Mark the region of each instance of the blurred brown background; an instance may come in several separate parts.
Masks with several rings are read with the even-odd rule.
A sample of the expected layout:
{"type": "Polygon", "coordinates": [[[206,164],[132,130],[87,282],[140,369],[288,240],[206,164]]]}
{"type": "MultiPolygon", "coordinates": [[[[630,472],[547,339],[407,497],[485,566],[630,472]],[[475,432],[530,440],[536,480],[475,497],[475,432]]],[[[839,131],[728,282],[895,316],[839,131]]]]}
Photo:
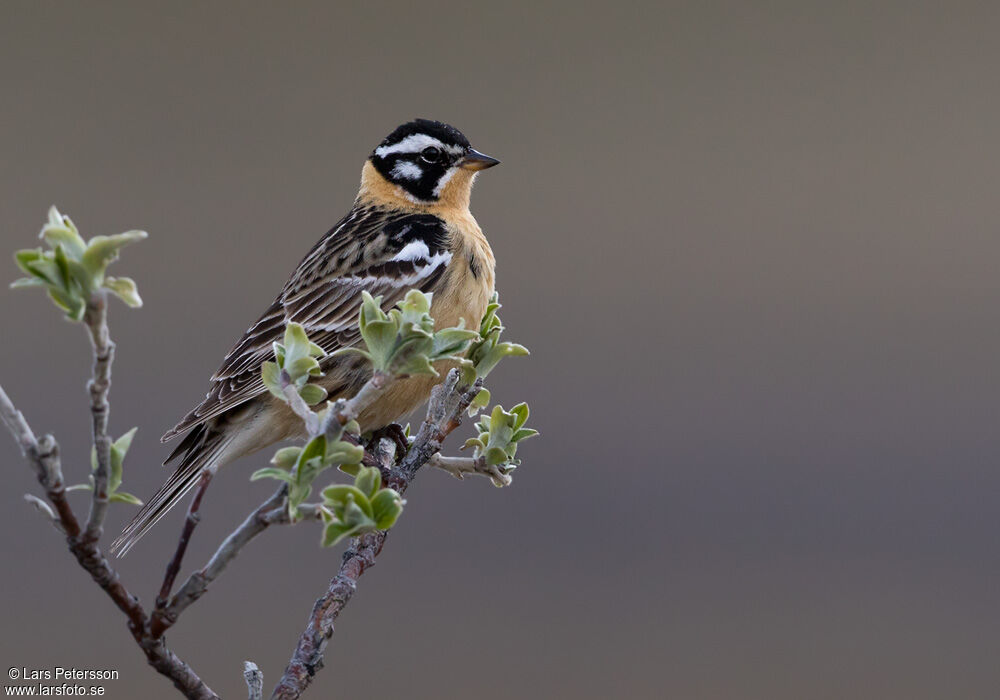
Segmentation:
{"type": "MultiPolygon", "coordinates": [[[[541,438],[526,444],[513,489],[426,472],[411,491],[404,519],[336,629],[314,697],[516,698],[993,698],[1000,687],[1000,547],[997,542],[1000,367],[998,12],[994,3],[869,3],[447,4],[54,3],[5,1],[0,9],[0,223],[4,254],[32,244],[50,203],[71,215],[87,236],[145,227],[151,240],[126,251],[117,269],[138,279],[145,309],[113,308],[113,333],[120,346],[112,395],[114,433],[141,426],[126,471],[126,487],[146,497],[166,476],[157,437],[199,399],[224,352],[275,293],[302,254],[350,206],[364,157],[390,129],[417,115],[450,121],[504,165],[481,176],[473,207],[494,245],[508,335],[531,346],[531,359],[510,361],[489,379],[498,401],[529,400],[541,438]]],[[[37,487],[6,435],[0,442],[7,476],[0,507],[1,665],[116,667],[124,678],[106,685],[111,698],[173,697],[171,687],[146,667],[120,616],[63,551],[61,541],[20,498],[37,487]]],[[[305,525],[263,535],[172,632],[169,641],[225,697],[244,697],[240,661],[253,658],[273,684],[340,555],[317,548],[319,532],[305,525]]],[[[86,340],[36,293],[1,293],[0,380],[37,429],[56,431],[74,481],[86,475],[86,340]]],[[[246,479],[264,456],[231,468],[214,484],[187,562],[200,564],[223,535],[272,488],[246,479]]],[[[150,603],[182,516],[178,511],[119,565],[125,580],[150,603]]],[[[115,533],[133,511],[116,506],[108,522],[115,533]]]]}

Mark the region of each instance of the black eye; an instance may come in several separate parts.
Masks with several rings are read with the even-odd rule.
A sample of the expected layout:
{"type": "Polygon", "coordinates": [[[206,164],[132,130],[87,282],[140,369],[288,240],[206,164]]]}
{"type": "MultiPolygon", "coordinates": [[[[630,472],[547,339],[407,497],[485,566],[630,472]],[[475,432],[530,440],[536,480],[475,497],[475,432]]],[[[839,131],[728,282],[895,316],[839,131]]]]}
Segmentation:
{"type": "Polygon", "coordinates": [[[426,148],[421,151],[421,156],[424,161],[428,163],[437,163],[440,159],[441,155],[441,151],[436,147],[431,146],[426,148]]]}

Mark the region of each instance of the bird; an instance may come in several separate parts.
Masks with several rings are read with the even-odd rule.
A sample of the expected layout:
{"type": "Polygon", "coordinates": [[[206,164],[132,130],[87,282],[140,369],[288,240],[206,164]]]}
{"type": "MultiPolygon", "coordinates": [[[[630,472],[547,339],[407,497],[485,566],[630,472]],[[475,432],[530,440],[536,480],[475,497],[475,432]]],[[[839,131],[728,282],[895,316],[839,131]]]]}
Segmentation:
{"type": "MultiPolygon", "coordinates": [[[[359,190],[348,213],[320,239],[302,259],[273,302],[232,347],[212,377],[207,397],[161,438],[162,443],[187,433],[163,464],[178,462],[175,470],[112,544],[111,551],[123,557],[199,480],[205,470],[215,474],[219,468],[282,440],[305,437],[303,421],[266,389],[260,375],[263,362],[273,359],[273,342],[280,341],[289,322],[301,323],[310,339],[329,353],[362,343],[356,319],[364,291],[379,297],[386,311],[414,288],[432,296],[431,310],[437,329],[458,325],[477,328],[495,288],[495,259],[491,247],[469,208],[472,187],[478,173],[501,162],[474,149],[464,134],[446,123],[418,118],[397,127],[374,149],[363,164],[359,190]]],[[[385,392],[358,417],[362,431],[381,429],[411,412],[427,399],[436,380],[431,374],[394,379],[385,392]]],[[[372,375],[372,370],[356,352],[322,359],[319,384],[328,391],[328,399],[351,398],[372,375]]]]}

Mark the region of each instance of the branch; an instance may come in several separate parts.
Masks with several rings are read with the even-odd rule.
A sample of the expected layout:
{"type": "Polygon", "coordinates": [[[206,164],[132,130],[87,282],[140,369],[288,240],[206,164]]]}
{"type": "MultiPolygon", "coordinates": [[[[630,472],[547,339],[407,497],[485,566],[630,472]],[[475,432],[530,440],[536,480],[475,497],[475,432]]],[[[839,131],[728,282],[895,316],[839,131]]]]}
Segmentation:
{"type": "Polygon", "coordinates": [[[58,517],[49,505],[43,500],[31,494],[24,494],[24,500],[31,505],[44,517],[60,532],[65,534],[62,524],[58,517]]]}
{"type": "Polygon", "coordinates": [[[408,453],[392,476],[390,481],[411,481],[418,469],[440,450],[443,442],[451,432],[461,425],[461,418],[482,387],[482,380],[478,379],[470,386],[460,384],[460,373],[454,369],[449,372],[443,383],[434,387],[428,407],[427,415],[418,432],[408,453]]]}
{"type": "Polygon", "coordinates": [[[295,385],[291,383],[288,373],[282,370],[281,376],[282,388],[286,401],[291,409],[302,419],[305,424],[307,432],[311,436],[316,434],[318,430],[318,416],[306,403],[301,397],[295,385]]]}
{"type": "Polygon", "coordinates": [[[244,677],[248,687],[248,700],[262,700],[263,694],[263,675],[259,668],[254,662],[248,661],[244,661],[244,677]]]}
{"type": "Polygon", "coordinates": [[[432,456],[427,462],[428,466],[444,470],[460,480],[464,479],[464,474],[478,474],[488,477],[498,487],[507,486],[512,483],[512,478],[500,466],[487,464],[484,457],[446,457],[438,453],[432,456]]]}
{"type": "Polygon", "coordinates": [[[0,416],[20,446],[54,509],[59,525],[66,535],[69,550],[97,584],[127,617],[129,630],[153,667],[171,680],[176,687],[189,698],[196,700],[218,700],[218,696],[200,679],[190,667],[165,646],[165,642],[150,635],[145,611],[137,598],[128,591],[93,539],[86,535],[66,498],[58,445],[49,434],[38,440],[21,413],[16,409],[4,390],[0,386],[0,416]]]}
{"type": "MultiPolygon", "coordinates": [[[[288,487],[282,486],[246,518],[223,542],[204,567],[192,573],[168,603],[158,604],[152,615],[150,628],[155,639],[176,623],[181,613],[203,595],[214,580],[220,575],[250,541],[272,525],[290,523],[285,502],[288,487]]],[[[388,375],[377,371],[373,376],[350,401],[334,403],[335,409],[328,412],[328,416],[342,425],[354,419],[378,398],[387,385],[388,375]]],[[[317,415],[304,402],[293,386],[283,376],[285,392],[294,411],[303,419],[310,430],[323,431],[330,427],[316,425],[317,415]]],[[[316,504],[301,504],[298,509],[299,520],[320,520],[322,511],[316,504]]],[[[187,523],[181,537],[183,542],[185,532],[190,537],[187,523]]],[[[161,599],[170,593],[161,588],[161,599]]],[[[179,542],[177,555],[184,556],[179,542]]]]}
{"type": "Polygon", "coordinates": [[[342,425],[359,417],[363,411],[367,408],[382,394],[391,378],[389,374],[379,370],[375,370],[373,375],[351,399],[346,401],[338,412],[338,419],[342,425]]]}
{"type": "Polygon", "coordinates": [[[250,514],[223,542],[204,567],[192,573],[172,598],[168,604],[155,610],[151,620],[151,631],[154,637],[159,637],[171,626],[175,624],[180,614],[206,592],[208,587],[250,541],[279,519],[273,513],[279,509],[283,509],[286,488],[282,487],[250,514]]]}
{"type": "Polygon", "coordinates": [[[114,357],[115,345],[110,339],[107,321],[107,295],[102,291],[93,295],[87,305],[83,320],[89,332],[93,353],[93,364],[92,377],[88,384],[91,401],[93,443],[97,459],[97,467],[94,474],[94,487],[91,508],[86,525],[85,538],[94,542],[98,541],[109,503],[108,482],[110,467],[110,451],[112,441],[108,433],[108,427],[110,407],[108,397],[111,381],[111,368],[114,357]]]}
{"type": "MultiPolygon", "coordinates": [[[[326,645],[333,634],[335,621],[356,590],[358,578],[374,564],[384,544],[388,531],[374,531],[353,539],[343,558],[339,572],[330,582],[327,592],[316,601],[306,627],[300,637],[294,653],[272,694],[271,700],[297,700],[308,687],[316,673],[323,667],[323,655],[326,645]]],[[[416,473],[440,448],[442,442],[461,422],[461,416],[481,389],[481,380],[470,387],[459,385],[459,371],[451,370],[443,383],[435,387],[431,395],[427,415],[411,447],[398,467],[389,470],[388,484],[402,494],[409,485],[416,473]]]]}
{"type": "MultiPolygon", "coordinates": [[[[50,444],[48,449],[43,449],[21,412],[17,410],[8,396],[0,385],[0,417],[18,444],[22,452],[35,471],[38,479],[48,493],[50,489],[56,493],[64,495],[63,480],[57,446],[51,436],[45,436],[42,441],[50,444]]],[[[68,514],[72,518],[72,510],[68,514]]]]}
{"type": "Polygon", "coordinates": [[[175,554],[169,562],[159,594],[156,600],[156,608],[158,612],[167,605],[169,596],[175,579],[180,569],[182,561],[194,530],[200,520],[199,510],[201,502],[213,476],[213,471],[205,470],[202,474],[196,491],[188,510],[175,554]]]}

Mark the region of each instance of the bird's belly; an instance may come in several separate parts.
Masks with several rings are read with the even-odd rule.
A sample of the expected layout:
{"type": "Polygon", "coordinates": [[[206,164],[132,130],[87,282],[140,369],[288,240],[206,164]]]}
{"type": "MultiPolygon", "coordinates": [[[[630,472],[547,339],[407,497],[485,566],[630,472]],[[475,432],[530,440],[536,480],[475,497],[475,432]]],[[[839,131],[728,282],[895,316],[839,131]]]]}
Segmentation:
{"type": "Polygon", "coordinates": [[[398,379],[391,383],[384,393],[361,414],[359,421],[362,431],[375,430],[402,419],[427,400],[434,385],[440,381],[440,377],[428,375],[418,375],[402,379],[398,379]]]}
{"type": "MultiPolygon", "coordinates": [[[[402,419],[426,401],[432,389],[456,363],[450,362],[439,362],[434,366],[441,376],[417,375],[393,381],[383,394],[360,415],[359,422],[363,431],[374,430],[402,419]]],[[[480,285],[445,285],[446,289],[455,289],[459,294],[438,293],[434,296],[430,313],[435,319],[435,326],[437,330],[458,325],[463,318],[466,328],[477,328],[480,320],[486,309],[492,289],[486,290],[480,285]]]]}
{"type": "MultiPolygon", "coordinates": [[[[360,416],[358,421],[363,431],[375,430],[404,418],[427,400],[432,389],[456,363],[440,362],[434,366],[441,376],[417,375],[392,381],[386,389],[360,416]]],[[[478,284],[469,284],[467,280],[459,280],[465,284],[444,285],[447,291],[434,295],[431,314],[434,318],[437,330],[458,325],[463,318],[466,328],[477,328],[493,290],[478,284]]],[[[342,373],[328,369],[326,376],[316,382],[329,391],[329,400],[340,398],[350,399],[359,389],[371,372],[359,364],[342,373]]],[[[301,419],[292,412],[290,408],[278,399],[271,397],[269,402],[275,424],[273,433],[281,435],[271,440],[305,436],[301,419]]]]}

